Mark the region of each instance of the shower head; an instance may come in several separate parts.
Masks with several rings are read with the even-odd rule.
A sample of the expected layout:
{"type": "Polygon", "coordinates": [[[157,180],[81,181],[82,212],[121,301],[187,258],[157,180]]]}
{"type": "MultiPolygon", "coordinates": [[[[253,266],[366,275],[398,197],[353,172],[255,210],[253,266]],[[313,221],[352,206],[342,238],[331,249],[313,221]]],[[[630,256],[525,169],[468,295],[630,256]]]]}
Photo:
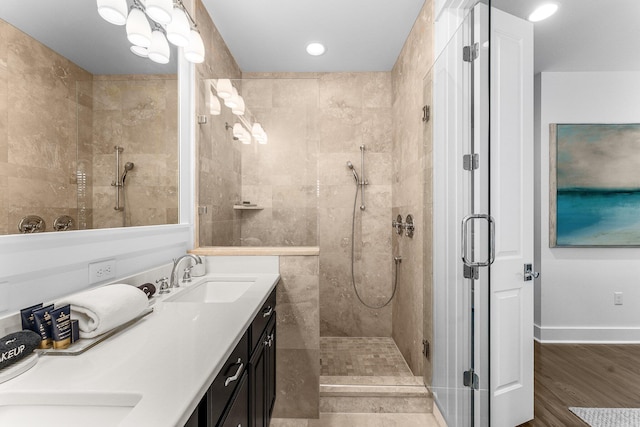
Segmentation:
{"type": "Polygon", "coordinates": [[[134,163],[130,162],[126,162],[124,166],[124,171],[121,177],[121,181],[123,185],[128,172],[134,168],[134,163]]]}
{"type": "Polygon", "coordinates": [[[353,164],[349,161],[347,161],[347,165],[350,170],[352,171],[356,184],[360,183],[359,182],[359,178],[357,172],[356,172],[353,164]]]}

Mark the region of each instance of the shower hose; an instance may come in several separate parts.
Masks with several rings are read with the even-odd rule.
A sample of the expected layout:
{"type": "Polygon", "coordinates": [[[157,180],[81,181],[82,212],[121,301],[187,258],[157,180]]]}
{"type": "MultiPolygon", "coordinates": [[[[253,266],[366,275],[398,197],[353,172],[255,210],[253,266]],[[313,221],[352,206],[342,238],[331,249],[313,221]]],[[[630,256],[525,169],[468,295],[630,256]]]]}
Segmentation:
{"type": "Polygon", "coordinates": [[[355,279],[354,268],[355,235],[355,225],[356,213],[357,199],[360,186],[356,185],[356,188],[354,200],[352,220],[351,241],[351,276],[353,288],[358,299],[363,305],[371,309],[380,309],[386,307],[391,302],[395,295],[397,287],[398,273],[398,264],[400,261],[399,257],[394,258],[395,264],[395,275],[392,293],[388,300],[384,304],[377,306],[371,305],[364,301],[358,291],[355,279]]]}

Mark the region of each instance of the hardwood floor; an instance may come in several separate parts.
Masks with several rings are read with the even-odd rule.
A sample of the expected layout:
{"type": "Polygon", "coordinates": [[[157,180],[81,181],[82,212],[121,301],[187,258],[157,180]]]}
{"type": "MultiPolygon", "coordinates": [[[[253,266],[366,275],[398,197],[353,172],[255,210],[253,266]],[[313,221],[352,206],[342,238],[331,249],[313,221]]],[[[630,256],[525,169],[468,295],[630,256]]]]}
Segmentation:
{"type": "Polygon", "coordinates": [[[640,407],[640,345],[624,345],[542,344],[536,342],[534,348],[534,390],[535,400],[534,419],[520,427],[546,427],[587,426],[567,409],[571,406],[586,407],[621,407],[636,408],[640,407]]]}

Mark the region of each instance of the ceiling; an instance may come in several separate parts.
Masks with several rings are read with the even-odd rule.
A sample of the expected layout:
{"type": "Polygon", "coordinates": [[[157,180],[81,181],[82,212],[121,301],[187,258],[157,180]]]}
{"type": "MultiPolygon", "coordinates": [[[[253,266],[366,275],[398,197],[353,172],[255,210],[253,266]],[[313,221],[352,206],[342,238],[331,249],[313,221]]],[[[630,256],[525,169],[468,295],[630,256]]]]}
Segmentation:
{"type": "MultiPolygon", "coordinates": [[[[534,24],[535,72],[546,71],[640,71],[640,56],[636,53],[640,38],[640,0],[554,0],[559,6],[557,13],[546,20],[534,24]]],[[[492,5],[511,14],[525,19],[542,0],[492,0],[492,5]]]]}
{"type": "Polygon", "coordinates": [[[420,11],[426,0],[204,0],[204,4],[238,64],[244,72],[327,72],[350,71],[391,71],[420,11]],[[305,50],[306,44],[314,41],[322,42],[328,49],[324,55],[317,57],[309,56],[305,50]]]}
{"type": "MultiPolygon", "coordinates": [[[[425,0],[238,0],[202,0],[242,70],[246,72],[275,72],[388,71],[392,69],[425,0]],[[323,41],[329,50],[321,57],[311,57],[304,50],[309,41],[323,41]]],[[[640,55],[635,53],[640,40],[640,0],[554,0],[560,6],[558,12],[547,20],[535,24],[535,71],[640,71],[640,55]]],[[[60,2],[48,0],[0,0],[0,18],[4,19],[94,74],[135,74],[175,73],[177,50],[172,47],[172,61],[164,67],[130,53],[124,27],[112,25],[99,18],[94,0],[64,0],[64,9],[60,7],[60,2]]],[[[492,0],[493,5],[514,15],[526,18],[538,0],[492,0]]]]}
{"type": "Polygon", "coordinates": [[[94,74],[173,74],[177,72],[176,49],[171,46],[171,61],[165,65],[157,64],[145,58],[137,57],[129,51],[130,44],[127,39],[124,26],[117,26],[107,23],[98,14],[95,0],[66,0],[62,1],[40,0],[0,0],[0,17],[86,70],[94,74]]]}

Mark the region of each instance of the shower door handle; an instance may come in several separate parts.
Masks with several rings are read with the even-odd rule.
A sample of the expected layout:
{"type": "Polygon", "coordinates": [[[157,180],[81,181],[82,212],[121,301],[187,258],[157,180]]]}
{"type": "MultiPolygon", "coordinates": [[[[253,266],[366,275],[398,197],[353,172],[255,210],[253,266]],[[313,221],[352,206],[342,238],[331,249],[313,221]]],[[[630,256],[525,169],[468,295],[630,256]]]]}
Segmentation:
{"type": "Polygon", "coordinates": [[[493,217],[487,214],[472,214],[463,218],[461,225],[461,258],[464,264],[469,267],[484,267],[489,266],[495,261],[495,223],[493,217]],[[485,261],[479,262],[470,261],[467,256],[468,250],[468,223],[476,219],[482,219],[486,220],[489,228],[489,238],[487,243],[488,257],[485,261]]]}

